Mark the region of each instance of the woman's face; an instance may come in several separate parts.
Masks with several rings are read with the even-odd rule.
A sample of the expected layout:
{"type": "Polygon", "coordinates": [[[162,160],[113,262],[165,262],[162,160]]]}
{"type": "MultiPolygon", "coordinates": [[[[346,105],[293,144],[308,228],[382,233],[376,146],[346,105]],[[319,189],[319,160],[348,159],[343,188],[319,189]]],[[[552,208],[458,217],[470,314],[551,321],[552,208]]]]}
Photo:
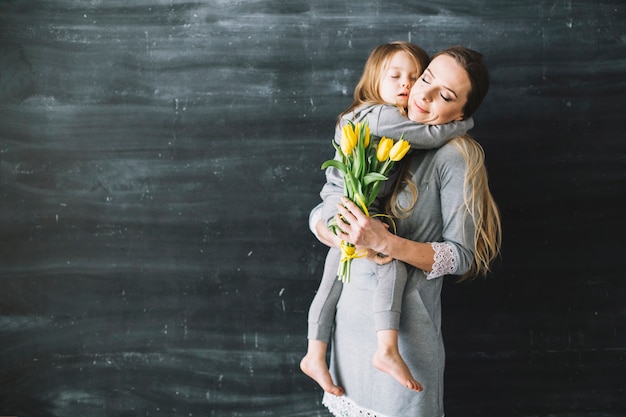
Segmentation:
{"type": "Polygon", "coordinates": [[[387,66],[382,75],[379,86],[379,94],[385,103],[397,105],[405,108],[407,105],[411,88],[416,81],[421,69],[418,69],[414,61],[406,52],[398,51],[391,58],[387,66]]]}
{"type": "Polygon", "coordinates": [[[420,78],[411,90],[408,105],[408,116],[410,120],[419,123],[432,125],[441,124],[463,119],[463,110],[471,90],[471,84],[467,72],[457,63],[455,59],[447,55],[440,55],[432,60],[420,78]]]}

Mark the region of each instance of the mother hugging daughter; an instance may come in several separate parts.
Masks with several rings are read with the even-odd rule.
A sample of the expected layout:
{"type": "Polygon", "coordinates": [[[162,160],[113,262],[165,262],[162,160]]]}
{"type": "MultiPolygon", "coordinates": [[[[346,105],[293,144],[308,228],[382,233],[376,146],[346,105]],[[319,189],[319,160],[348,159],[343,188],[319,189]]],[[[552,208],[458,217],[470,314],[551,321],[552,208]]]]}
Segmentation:
{"type": "Polygon", "coordinates": [[[352,260],[351,283],[343,285],[335,279],[339,257],[337,249],[329,251],[321,285],[309,313],[309,349],[301,364],[303,371],[317,381],[325,391],[323,403],[336,416],[409,416],[422,417],[443,416],[443,376],[445,357],[441,328],[441,292],[444,275],[457,275],[464,279],[487,273],[500,248],[501,232],[499,212],[489,190],[482,147],[465,132],[473,125],[470,117],[479,106],[488,90],[489,78],[481,54],[460,46],[448,48],[434,55],[423,72],[406,86],[398,86],[394,103],[393,84],[385,86],[385,78],[411,73],[410,60],[415,63],[415,72],[421,72],[422,64],[411,51],[422,49],[409,44],[395,42],[387,45],[404,45],[386,59],[379,60],[378,71],[368,72],[368,63],[355,94],[355,103],[340,118],[338,129],[349,120],[368,120],[373,136],[403,137],[411,142],[411,150],[396,173],[387,182],[391,187],[381,194],[376,209],[393,215],[397,231],[393,234],[383,222],[366,215],[343,195],[343,183],[339,171],[327,169],[327,182],[321,193],[324,202],[313,210],[310,217],[311,229],[322,242],[333,248],[337,248],[342,240],[367,249],[367,258],[352,260]],[[330,371],[324,358],[333,323],[330,371]],[[336,212],[335,221],[342,226],[335,236],[326,225],[336,212]],[[369,96],[358,96],[359,87],[367,86],[367,78],[379,80],[369,83],[369,96]],[[405,66],[398,62],[398,54],[405,56],[405,66]],[[405,102],[402,88],[411,89],[405,102]]]}

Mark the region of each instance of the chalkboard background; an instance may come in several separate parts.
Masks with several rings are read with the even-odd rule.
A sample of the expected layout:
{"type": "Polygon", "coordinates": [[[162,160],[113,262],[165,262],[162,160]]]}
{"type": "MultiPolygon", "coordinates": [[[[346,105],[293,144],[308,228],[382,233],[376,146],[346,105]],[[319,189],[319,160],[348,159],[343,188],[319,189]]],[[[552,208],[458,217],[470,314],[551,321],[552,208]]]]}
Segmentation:
{"type": "Polygon", "coordinates": [[[392,40],[411,40],[431,52],[458,43],[484,52],[492,74],[492,88],[471,132],[485,147],[493,191],[504,215],[505,247],[491,277],[466,284],[447,283],[444,292],[444,334],[447,346],[446,409],[449,416],[626,416],[626,286],[623,273],[626,146],[623,121],[626,110],[626,6],[622,0],[483,1],[349,1],[320,0],[196,1],[6,0],[0,4],[0,416],[325,416],[320,389],[297,369],[305,347],[306,312],[320,278],[325,251],[307,229],[307,217],[324,179],[319,164],[333,153],[330,144],[335,118],[347,105],[367,55],[374,46],[392,40]]]}

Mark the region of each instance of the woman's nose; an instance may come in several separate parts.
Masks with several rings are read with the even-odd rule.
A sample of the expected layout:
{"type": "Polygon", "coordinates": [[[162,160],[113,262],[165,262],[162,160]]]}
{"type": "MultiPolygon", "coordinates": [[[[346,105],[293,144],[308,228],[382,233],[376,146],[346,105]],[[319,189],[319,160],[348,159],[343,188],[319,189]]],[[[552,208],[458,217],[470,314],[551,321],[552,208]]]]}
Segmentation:
{"type": "Polygon", "coordinates": [[[424,101],[429,102],[430,102],[432,98],[431,91],[427,89],[423,89],[419,91],[419,98],[424,101]]]}

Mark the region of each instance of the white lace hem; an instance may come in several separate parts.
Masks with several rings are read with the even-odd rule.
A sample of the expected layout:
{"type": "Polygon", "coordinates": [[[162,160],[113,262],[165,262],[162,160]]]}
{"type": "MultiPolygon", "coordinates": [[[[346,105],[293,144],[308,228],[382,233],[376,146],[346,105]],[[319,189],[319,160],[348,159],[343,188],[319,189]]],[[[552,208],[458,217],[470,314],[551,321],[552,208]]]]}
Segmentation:
{"type": "Polygon", "coordinates": [[[390,417],[379,413],[359,407],[356,403],[344,395],[342,396],[335,396],[331,394],[325,393],[323,397],[322,403],[329,411],[332,414],[336,417],[390,417]]]}
{"type": "Polygon", "coordinates": [[[435,252],[434,261],[431,272],[426,274],[426,278],[430,280],[436,278],[446,275],[454,274],[457,270],[458,264],[457,259],[458,257],[453,246],[444,242],[429,242],[435,252]]]}

